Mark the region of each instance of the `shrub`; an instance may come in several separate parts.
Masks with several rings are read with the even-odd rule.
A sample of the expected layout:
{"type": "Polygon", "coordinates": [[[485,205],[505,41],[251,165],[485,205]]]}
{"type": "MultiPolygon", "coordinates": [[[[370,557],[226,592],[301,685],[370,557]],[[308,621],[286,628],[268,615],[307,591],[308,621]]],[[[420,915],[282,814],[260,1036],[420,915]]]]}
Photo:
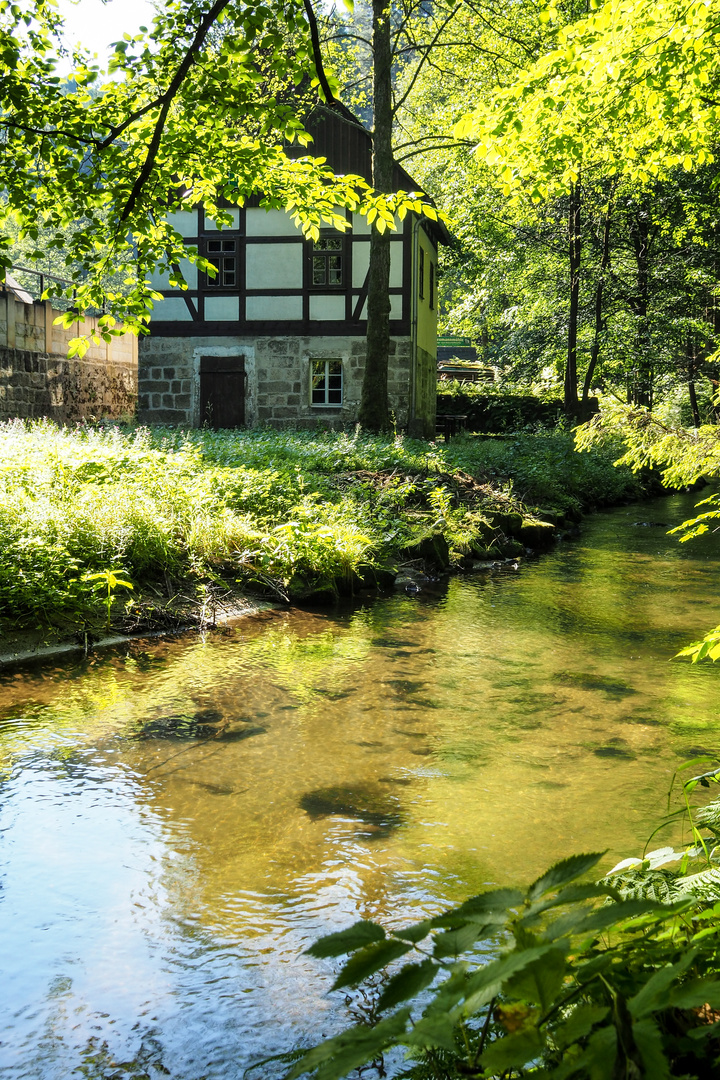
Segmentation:
{"type": "MultiPolygon", "coordinates": [[[[690,815],[694,842],[678,851],[668,847],[622,863],[598,883],[579,883],[597,864],[601,854],[571,856],[552,867],[525,890],[499,889],[483,893],[436,917],[392,931],[367,920],[317,941],[308,952],[320,959],[350,954],[337,976],[333,990],[358,986],[392,964],[395,969],[375,995],[369,1023],[358,1025],[301,1054],[285,1080],[310,1073],[319,1080],[334,1080],[403,1046],[411,1062],[397,1074],[409,1080],[458,1080],[462,1077],[609,1080],[625,1078],[715,1077],[720,1067],[720,957],[717,944],[720,927],[720,799],[690,815]],[[488,938],[496,941],[496,958],[479,962],[472,948],[488,938]]],[[[698,785],[718,781],[719,770],[691,778],[684,786],[684,798],[698,785]]]]}

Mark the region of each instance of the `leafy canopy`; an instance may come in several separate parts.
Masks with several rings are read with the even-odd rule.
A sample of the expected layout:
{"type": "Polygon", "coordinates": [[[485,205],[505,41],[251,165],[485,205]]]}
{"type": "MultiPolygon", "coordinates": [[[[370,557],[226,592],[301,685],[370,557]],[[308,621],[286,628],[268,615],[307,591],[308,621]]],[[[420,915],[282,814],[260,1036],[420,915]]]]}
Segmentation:
{"type": "Polygon", "coordinates": [[[287,146],[310,144],[299,116],[317,101],[317,75],[305,3],[288,0],[282,6],[234,0],[164,0],[150,28],[116,43],[109,67],[115,78],[107,82],[86,53],[75,52],[69,78],[57,74],[59,61],[65,57],[55,0],[29,0],[23,6],[0,0],[0,131],[5,151],[0,162],[0,262],[9,266],[10,218],[19,226],[21,235],[63,252],[74,286],[74,308],[108,311],[100,320],[103,337],[117,332],[117,319],[136,332],[147,323],[156,294],[148,281],[155,265],[175,267],[173,282],[185,286],[178,264],[186,257],[211,274],[212,270],[166,219],[168,212],[201,204],[221,224],[231,223],[221,204],[242,205],[250,195],[261,195],[261,206],[287,209],[308,236],[316,237],[321,223],[347,229],[346,209],[357,211],[390,227],[410,209],[424,210],[415,195],[375,196],[360,176],[335,176],[321,157],[294,156],[287,146]],[[109,278],[122,274],[121,288],[108,287],[109,278]]]}
{"type": "MultiPolygon", "coordinates": [[[[477,140],[477,155],[501,173],[508,192],[526,186],[537,200],[547,197],[554,186],[566,188],[577,181],[582,168],[588,165],[607,175],[619,175],[643,185],[678,166],[688,169],[713,160],[720,116],[720,5],[717,0],[651,0],[609,0],[585,18],[558,28],[556,47],[520,73],[515,83],[469,113],[457,124],[456,135],[477,140]]],[[[559,17],[553,2],[544,12],[545,21],[552,23],[559,17]]]]}

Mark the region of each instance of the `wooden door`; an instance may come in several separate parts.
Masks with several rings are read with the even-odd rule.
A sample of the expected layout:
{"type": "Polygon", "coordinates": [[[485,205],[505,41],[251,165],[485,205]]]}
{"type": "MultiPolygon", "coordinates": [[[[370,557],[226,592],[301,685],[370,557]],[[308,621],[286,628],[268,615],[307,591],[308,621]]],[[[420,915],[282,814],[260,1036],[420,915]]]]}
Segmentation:
{"type": "Polygon", "coordinates": [[[205,424],[215,430],[244,426],[245,416],[246,375],[243,355],[233,357],[202,357],[200,364],[200,424],[205,424]]]}

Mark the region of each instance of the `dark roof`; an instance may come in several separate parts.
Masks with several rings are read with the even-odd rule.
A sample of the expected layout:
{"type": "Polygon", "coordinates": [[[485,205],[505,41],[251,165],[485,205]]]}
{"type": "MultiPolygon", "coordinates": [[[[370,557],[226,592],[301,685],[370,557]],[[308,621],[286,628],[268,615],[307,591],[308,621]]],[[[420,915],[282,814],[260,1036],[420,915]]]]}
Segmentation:
{"type": "MultiPolygon", "coordinates": [[[[331,168],[340,174],[354,173],[363,177],[368,183],[372,183],[372,137],[359,119],[341,102],[336,101],[330,104],[318,104],[303,122],[306,129],[313,138],[313,145],[309,148],[298,146],[286,147],[285,151],[291,158],[309,153],[326,158],[331,168]]],[[[400,164],[395,163],[393,180],[396,190],[416,191],[421,192],[422,188],[404,169],[400,164]]],[[[450,244],[451,237],[444,223],[423,217],[423,223],[436,243],[450,244]]],[[[430,196],[424,195],[424,200],[435,206],[430,196]]]]}

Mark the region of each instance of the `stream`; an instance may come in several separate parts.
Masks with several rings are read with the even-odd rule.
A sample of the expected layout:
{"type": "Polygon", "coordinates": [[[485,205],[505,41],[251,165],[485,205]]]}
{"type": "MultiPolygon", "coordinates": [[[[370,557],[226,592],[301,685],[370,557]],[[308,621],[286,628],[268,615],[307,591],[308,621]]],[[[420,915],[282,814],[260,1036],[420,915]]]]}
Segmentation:
{"type": "MultiPolygon", "coordinates": [[[[670,661],[676,651],[717,623],[717,544],[712,535],[682,546],[666,530],[690,515],[698,495],[679,495],[603,512],[585,520],[579,535],[536,560],[438,583],[417,595],[396,594],[325,612],[269,612],[212,634],[134,643],[86,658],[0,671],[0,1067],[6,1080],[239,1079],[252,1062],[334,1033],[353,1020],[341,994],[327,994],[337,964],[302,955],[314,939],[362,918],[399,926],[497,883],[528,883],[556,859],[578,851],[610,849],[601,866],[638,853],[664,810],[672,772],[684,759],[720,750],[720,666],[670,661]]],[[[248,1075],[263,1080],[283,1073],[272,1063],[248,1075]]]]}

